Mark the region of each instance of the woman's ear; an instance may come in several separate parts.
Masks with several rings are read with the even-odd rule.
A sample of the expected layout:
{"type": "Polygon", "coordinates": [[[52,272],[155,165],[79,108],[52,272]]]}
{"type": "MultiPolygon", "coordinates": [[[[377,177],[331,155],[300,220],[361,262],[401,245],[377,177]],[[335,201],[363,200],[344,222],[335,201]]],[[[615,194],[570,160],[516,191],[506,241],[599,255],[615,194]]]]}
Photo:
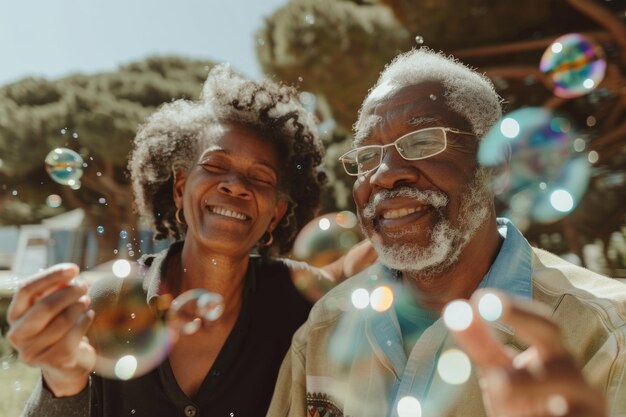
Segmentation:
{"type": "Polygon", "coordinates": [[[274,208],[274,213],[269,226],[269,230],[273,231],[276,227],[285,214],[288,208],[288,199],[280,198],[277,202],[274,208]]]}
{"type": "Polygon", "coordinates": [[[179,169],[174,172],[173,191],[174,200],[177,208],[181,208],[182,206],[183,195],[186,182],[186,175],[183,169],[179,169]]]}

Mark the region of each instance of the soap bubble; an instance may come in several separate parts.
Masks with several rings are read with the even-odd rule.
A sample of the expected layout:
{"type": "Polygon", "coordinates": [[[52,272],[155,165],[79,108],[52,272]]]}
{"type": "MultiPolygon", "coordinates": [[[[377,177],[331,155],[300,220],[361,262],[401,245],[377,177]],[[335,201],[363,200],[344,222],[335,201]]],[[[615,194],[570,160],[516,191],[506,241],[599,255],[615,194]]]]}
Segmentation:
{"type": "Polygon", "coordinates": [[[102,289],[102,296],[94,298],[92,306],[96,314],[86,336],[96,351],[95,372],[104,377],[125,380],[144,375],[159,365],[167,355],[173,340],[164,323],[146,301],[146,295],[142,285],[142,280],[135,275],[122,279],[112,275],[100,279],[94,283],[92,291],[102,289]]]}
{"type": "Polygon", "coordinates": [[[471,374],[471,362],[467,355],[463,352],[457,349],[449,349],[440,356],[437,366],[437,370],[442,380],[451,385],[459,385],[465,383],[469,378],[471,374]]]}
{"type": "Polygon", "coordinates": [[[599,84],[604,77],[607,66],[602,48],[589,39],[579,34],[567,34],[556,39],[545,51],[540,62],[540,70],[550,75],[552,82],[554,95],[564,98],[574,98],[587,94],[599,84]]]}
{"type": "Polygon", "coordinates": [[[224,305],[222,296],[202,289],[192,289],[182,294],[172,301],[171,307],[168,312],[167,321],[169,327],[179,334],[189,335],[195,333],[204,325],[208,322],[217,320],[224,311],[224,305]]]}
{"type": "Polygon", "coordinates": [[[357,219],[355,214],[349,211],[343,211],[323,215],[311,220],[300,232],[294,241],[293,254],[296,259],[304,261],[314,266],[323,266],[339,258],[351,249],[356,244],[362,240],[362,236],[357,224],[357,219]]]}
{"type": "Polygon", "coordinates": [[[410,396],[405,396],[398,401],[397,408],[397,412],[399,417],[422,417],[422,408],[419,400],[414,397],[410,396]]]}
{"type": "Polygon", "coordinates": [[[56,208],[60,207],[62,203],[62,198],[58,195],[56,194],[52,194],[47,197],[46,202],[47,205],[52,208],[56,208]]]}
{"type": "Polygon", "coordinates": [[[585,193],[592,172],[583,146],[579,146],[582,140],[567,117],[559,113],[536,107],[527,107],[509,113],[489,131],[481,143],[478,154],[479,161],[483,166],[497,168],[493,180],[493,190],[497,198],[508,205],[509,211],[503,214],[521,224],[527,224],[530,220],[544,223],[556,221],[573,210],[585,193]],[[510,157],[510,164],[506,163],[510,157]]]}
{"type": "Polygon", "coordinates": [[[393,301],[394,297],[392,289],[386,286],[381,286],[373,290],[370,296],[370,305],[372,309],[378,312],[383,312],[389,309],[393,305],[393,301]]]}
{"type": "Polygon", "coordinates": [[[181,335],[187,335],[199,330],[205,323],[216,320],[221,316],[224,306],[221,295],[201,289],[194,289],[183,293],[174,299],[168,294],[158,296],[148,303],[141,276],[136,265],[123,261],[131,266],[131,272],[124,279],[112,274],[100,278],[91,285],[90,293],[99,295],[92,298],[92,307],[96,314],[86,336],[96,351],[96,357],[94,371],[103,377],[124,380],[135,378],[150,372],[160,364],[181,335]]]}
{"type": "Polygon", "coordinates": [[[463,300],[454,300],[445,307],[443,314],[443,320],[446,326],[452,330],[461,331],[466,330],[471,325],[473,318],[473,311],[469,303],[463,300]]]}
{"type": "Polygon", "coordinates": [[[351,297],[351,301],[355,308],[359,309],[363,309],[367,307],[370,303],[370,294],[366,289],[362,288],[358,288],[352,292],[351,297]]]}
{"type": "MultiPolygon", "coordinates": [[[[357,225],[357,219],[355,214],[349,211],[340,211],[326,214],[313,219],[299,232],[294,242],[292,254],[296,260],[303,261],[314,267],[320,267],[330,264],[348,252],[351,248],[362,240],[362,234],[357,225]]],[[[327,292],[334,284],[330,279],[322,279],[306,267],[292,270],[296,287],[307,297],[317,298],[327,292]]]]}
{"type": "Polygon", "coordinates": [[[79,180],[83,174],[83,160],[81,156],[73,150],[65,148],[57,148],[48,153],[45,159],[45,167],[47,172],[55,182],[65,185],[75,186],[80,183],[79,180]]]}

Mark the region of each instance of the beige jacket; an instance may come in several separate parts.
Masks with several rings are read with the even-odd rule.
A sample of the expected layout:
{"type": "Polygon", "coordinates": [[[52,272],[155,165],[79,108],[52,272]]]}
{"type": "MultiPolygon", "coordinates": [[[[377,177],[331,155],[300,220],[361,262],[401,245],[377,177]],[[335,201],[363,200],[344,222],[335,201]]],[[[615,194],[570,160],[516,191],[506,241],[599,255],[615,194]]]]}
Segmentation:
{"type": "MultiPolygon", "coordinates": [[[[268,417],[380,417],[397,414],[392,404],[398,372],[384,355],[371,343],[377,331],[367,325],[367,313],[351,306],[351,295],[356,288],[373,286],[371,268],[347,281],[334,289],[315,305],[308,320],[294,336],[291,348],[282,365],[268,417]]],[[[532,280],[533,299],[545,303],[552,312],[552,319],[561,327],[563,340],[577,359],[587,380],[607,394],[610,416],[626,416],[626,285],[619,281],[602,276],[564,261],[558,257],[540,249],[533,249],[532,280]]],[[[456,416],[479,417],[485,415],[481,394],[474,374],[466,384],[454,387],[442,381],[437,372],[425,372],[426,379],[432,378],[422,409],[424,416],[456,416]]],[[[406,365],[432,369],[434,358],[454,342],[444,336],[446,332],[439,320],[425,332],[418,341],[419,349],[413,349],[406,365]]],[[[517,350],[521,350],[525,347],[504,329],[496,330],[503,341],[517,350]]]]}

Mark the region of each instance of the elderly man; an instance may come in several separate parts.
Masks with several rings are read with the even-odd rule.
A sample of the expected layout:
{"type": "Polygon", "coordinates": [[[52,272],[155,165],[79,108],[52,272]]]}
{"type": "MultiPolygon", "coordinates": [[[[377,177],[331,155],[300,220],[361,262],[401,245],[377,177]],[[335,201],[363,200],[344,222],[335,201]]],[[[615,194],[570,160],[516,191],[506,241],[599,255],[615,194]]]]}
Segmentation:
{"type": "Polygon", "coordinates": [[[488,184],[491,173],[476,162],[481,139],[501,116],[500,100],[490,80],[452,59],[424,48],[399,56],[387,67],[363,103],[355,130],[355,147],[341,158],[347,173],[356,176],[353,192],[361,225],[379,255],[379,262],[330,291],[313,309],[307,322],[297,331],[281,371],[268,416],[380,417],[385,416],[607,416],[626,415],[626,287],[622,284],[566,262],[550,253],[531,247],[514,225],[505,219],[497,218],[488,184]],[[474,363],[471,373],[465,351],[474,363]]]}

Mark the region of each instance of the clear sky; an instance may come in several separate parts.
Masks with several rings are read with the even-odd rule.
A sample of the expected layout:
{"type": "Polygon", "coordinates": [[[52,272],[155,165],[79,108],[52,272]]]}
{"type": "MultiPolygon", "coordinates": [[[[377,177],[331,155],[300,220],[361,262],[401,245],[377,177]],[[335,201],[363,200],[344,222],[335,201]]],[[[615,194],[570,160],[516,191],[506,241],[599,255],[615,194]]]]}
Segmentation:
{"type": "Polygon", "coordinates": [[[176,55],[231,63],[237,69],[247,75],[255,78],[261,75],[254,48],[254,33],[263,26],[264,19],[289,0],[18,0],[0,0],[0,85],[28,76],[42,76],[54,79],[77,72],[90,73],[113,70],[120,64],[144,58],[151,55],[176,55]]]}

